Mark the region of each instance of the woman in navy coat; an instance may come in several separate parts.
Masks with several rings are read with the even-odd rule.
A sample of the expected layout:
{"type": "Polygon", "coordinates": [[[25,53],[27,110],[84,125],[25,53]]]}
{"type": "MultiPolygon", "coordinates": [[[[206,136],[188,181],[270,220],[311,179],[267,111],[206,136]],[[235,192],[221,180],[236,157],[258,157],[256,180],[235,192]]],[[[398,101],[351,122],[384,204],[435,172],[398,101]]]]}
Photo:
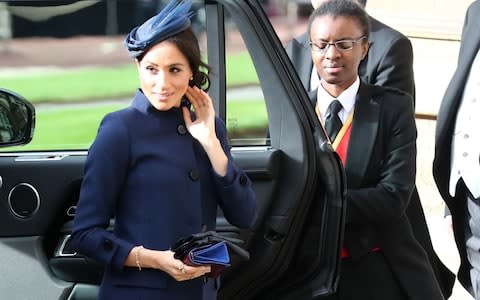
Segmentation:
{"type": "Polygon", "coordinates": [[[215,299],[217,287],[214,280],[205,281],[203,275],[211,270],[209,266],[191,267],[174,258],[170,247],[179,239],[204,230],[215,230],[217,206],[221,207],[227,220],[238,227],[250,227],[256,219],[256,203],[250,180],[233,162],[228,145],[225,125],[215,114],[211,99],[203,89],[208,89],[208,75],[200,70],[209,70],[201,60],[198,42],[190,27],[190,1],[172,1],[161,12],[130,32],[125,41],[128,52],[136,61],[141,87],[137,92],[130,107],[108,114],[102,121],[95,140],[89,150],[72,235],[73,245],[78,252],[106,265],[98,299],[215,299]],[[106,229],[114,216],[115,222],[113,232],[106,229]],[[194,110],[190,111],[190,102],[194,110]]]}

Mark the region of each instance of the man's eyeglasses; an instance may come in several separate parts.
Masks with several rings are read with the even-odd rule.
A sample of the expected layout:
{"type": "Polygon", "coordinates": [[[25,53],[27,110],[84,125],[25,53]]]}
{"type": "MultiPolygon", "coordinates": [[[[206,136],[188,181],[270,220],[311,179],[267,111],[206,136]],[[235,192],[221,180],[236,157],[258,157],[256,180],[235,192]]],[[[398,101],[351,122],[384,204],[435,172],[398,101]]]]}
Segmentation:
{"type": "Polygon", "coordinates": [[[352,39],[340,40],[332,43],[319,41],[320,42],[310,42],[311,49],[316,52],[322,53],[322,54],[326,53],[329,47],[329,46],[333,45],[338,50],[343,52],[348,51],[352,49],[356,43],[366,38],[366,36],[363,36],[357,39],[352,39]]]}

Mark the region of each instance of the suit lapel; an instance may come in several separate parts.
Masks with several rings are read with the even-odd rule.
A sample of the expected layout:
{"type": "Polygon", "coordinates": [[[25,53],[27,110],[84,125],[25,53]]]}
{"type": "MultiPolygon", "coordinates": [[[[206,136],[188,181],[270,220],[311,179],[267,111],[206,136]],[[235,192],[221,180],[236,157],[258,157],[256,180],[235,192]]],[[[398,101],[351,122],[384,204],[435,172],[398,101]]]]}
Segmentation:
{"type": "Polygon", "coordinates": [[[361,83],[356,99],[355,108],[349,144],[345,169],[349,186],[354,187],[360,185],[365,174],[370,161],[377,134],[380,115],[380,106],[372,97],[372,89],[363,83],[361,83]]]}
{"type": "MultiPolygon", "coordinates": [[[[480,18],[478,18],[479,11],[473,11],[469,13],[469,14],[466,26],[462,35],[462,40],[460,52],[460,60],[464,60],[470,68],[475,57],[480,46],[480,33],[479,29],[480,25],[480,18]]],[[[468,75],[470,69],[469,67],[467,71],[463,72],[468,75]]]]}
{"type": "Polygon", "coordinates": [[[472,19],[470,16],[469,24],[465,27],[465,31],[462,36],[463,41],[459,53],[459,59],[457,71],[453,80],[455,85],[456,96],[454,101],[456,101],[453,106],[449,105],[452,109],[453,107],[456,113],[459,103],[461,99],[466,82],[470,73],[470,70],[479,48],[480,44],[480,32],[478,29],[480,26],[480,21],[476,19],[472,19]]]}
{"type": "Polygon", "coordinates": [[[310,88],[310,83],[313,64],[311,53],[311,49],[309,43],[309,36],[305,33],[297,39],[301,47],[299,48],[300,54],[299,56],[301,61],[297,66],[297,71],[302,82],[308,91],[310,88]]]}
{"type": "Polygon", "coordinates": [[[463,33],[461,47],[459,52],[458,65],[449,85],[439,110],[437,122],[436,136],[437,144],[450,144],[450,140],[452,133],[454,122],[453,118],[455,118],[470,71],[472,65],[480,46],[480,23],[480,18],[472,18],[472,16],[476,16],[480,12],[470,12],[470,16],[463,33]],[[448,128],[445,126],[451,126],[448,128]]]}
{"type": "Polygon", "coordinates": [[[315,109],[316,104],[317,100],[317,90],[319,89],[316,89],[312,91],[308,91],[308,95],[311,103],[314,109],[315,109]]]}

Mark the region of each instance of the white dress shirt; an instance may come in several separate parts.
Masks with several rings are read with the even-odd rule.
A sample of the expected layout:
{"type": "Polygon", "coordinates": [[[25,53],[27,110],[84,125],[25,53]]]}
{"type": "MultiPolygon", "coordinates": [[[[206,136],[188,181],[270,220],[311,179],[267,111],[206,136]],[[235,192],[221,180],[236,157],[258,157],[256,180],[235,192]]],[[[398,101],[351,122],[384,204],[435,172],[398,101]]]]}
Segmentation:
{"type": "Polygon", "coordinates": [[[324,124],[324,122],[328,108],[331,102],[336,99],[341,103],[342,107],[338,114],[342,122],[344,124],[348,117],[354,108],[356,98],[359,88],[360,84],[360,80],[358,75],[356,81],[336,98],[331,95],[325,90],[321,84],[319,86],[317,92],[317,109],[320,113],[321,122],[324,124]]]}
{"type": "Polygon", "coordinates": [[[480,51],[478,51],[471,68],[457,115],[452,141],[451,172],[450,176],[449,191],[451,196],[455,196],[455,190],[458,181],[461,177],[474,197],[478,198],[480,195],[480,51]]]}

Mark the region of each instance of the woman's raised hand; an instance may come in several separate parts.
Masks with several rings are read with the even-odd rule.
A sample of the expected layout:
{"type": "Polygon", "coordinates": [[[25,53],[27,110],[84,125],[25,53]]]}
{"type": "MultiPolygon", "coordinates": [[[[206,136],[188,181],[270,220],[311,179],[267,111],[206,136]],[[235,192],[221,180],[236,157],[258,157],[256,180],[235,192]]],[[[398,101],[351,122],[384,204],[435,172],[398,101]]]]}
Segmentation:
{"type": "Polygon", "coordinates": [[[188,87],[186,94],[187,97],[192,104],[195,111],[196,120],[192,121],[190,112],[187,107],[183,107],[183,115],[186,126],[191,135],[202,145],[209,158],[213,168],[218,175],[225,176],[227,169],[228,159],[215,132],[215,113],[212,101],[209,95],[205,92],[197,87],[188,87]]]}
{"type": "Polygon", "coordinates": [[[183,107],[183,114],[185,123],[188,130],[193,137],[201,143],[204,147],[212,144],[217,138],[215,132],[215,113],[212,101],[210,97],[207,93],[195,86],[193,87],[188,87],[186,94],[194,109],[196,118],[193,122],[188,108],[183,107]]]}

